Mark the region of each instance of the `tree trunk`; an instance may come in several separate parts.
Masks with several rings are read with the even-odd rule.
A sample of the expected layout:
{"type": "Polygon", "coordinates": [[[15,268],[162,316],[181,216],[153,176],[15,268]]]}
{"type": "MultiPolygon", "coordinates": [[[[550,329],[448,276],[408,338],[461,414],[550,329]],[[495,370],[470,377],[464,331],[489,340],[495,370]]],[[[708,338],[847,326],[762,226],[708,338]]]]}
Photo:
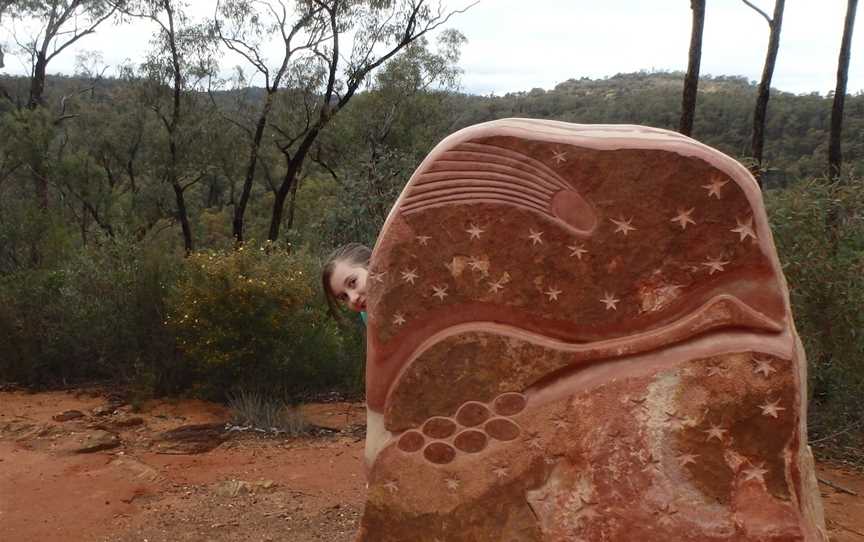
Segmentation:
{"type": "Polygon", "coordinates": [[[43,156],[38,157],[39,162],[31,165],[33,169],[32,176],[34,186],[36,202],[40,210],[47,210],[49,201],[48,190],[48,182],[45,170],[45,157],[43,156]]]}
{"type": "Polygon", "coordinates": [[[299,179],[297,179],[292,185],[290,193],[290,199],[288,203],[288,214],[285,221],[286,223],[286,227],[289,231],[293,228],[295,215],[296,201],[296,196],[299,185],[299,179]]]}
{"type": "MultiPolygon", "coordinates": [[[[271,241],[275,242],[278,238],[280,232],[285,201],[293,188],[294,184],[298,182],[300,172],[310,149],[317,137],[321,129],[321,124],[311,127],[294,155],[289,162],[282,183],[276,193],[274,201],[268,238],[271,241]]],[[[325,113],[322,117],[321,123],[326,123],[328,118],[325,113]]]]}
{"type": "MultiPolygon", "coordinates": [[[[44,105],[44,94],[47,64],[47,58],[44,52],[40,51],[37,55],[32,78],[31,77],[28,107],[30,110],[34,110],[44,105]]],[[[48,206],[48,181],[41,158],[39,163],[33,165],[33,170],[32,177],[34,185],[36,201],[39,208],[45,210],[48,206]]]]}
{"type": "Polygon", "coordinates": [[[29,109],[34,110],[38,107],[44,105],[44,93],[46,77],[46,73],[48,61],[45,52],[39,51],[36,60],[33,70],[33,75],[31,80],[28,107],[29,109]]]}
{"type": "Polygon", "coordinates": [[[770,22],[770,32],[767,52],[762,74],[758,89],[756,103],[754,112],[753,129],[751,148],[753,157],[756,163],[753,173],[762,188],[762,168],[764,145],[764,137],[768,103],[770,96],[770,88],[777,57],[781,32],[783,14],[785,6],[785,0],[776,0],[773,16],[770,22]]]}
{"type": "Polygon", "coordinates": [[[701,58],[702,37],[704,25],[705,11],[705,0],[691,0],[692,20],[692,27],[689,54],[688,70],[685,77],[682,101],[682,109],[679,127],[679,132],[690,137],[692,132],[695,113],[701,58]]]}
{"type": "Polygon", "coordinates": [[[265,102],[259,117],[254,135],[250,147],[249,161],[240,198],[234,210],[234,216],[232,225],[235,242],[242,243],[244,239],[243,234],[245,212],[252,189],[261,143],[269,114],[272,108],[274,91],[268,91],[265,102]]]}
{"type": "Polygon", "coordinates": [[[278,238],[280,231],[282,221],[285,202],[291,190],[291,186],[297,182],[297,177],[289,166],[289,170],[285,175],[283,182],[275,194],[268,237],[270,241],[275,242],[278,238]]]}
{"type": "Polygon", "coordinates": [[[173,182],[172,186],[174,190],[177,209],[178,211],[178,217],[180,221],[184,240],[184,247],[187,255],[191,254],[194,248],[193,246],[192,235],[186,207],[183,187],[178,182],[173,182]]]}
{"type": "Polygon", "coordinates": [[[86,203],[82,202],[81,207],[81,216],[80,231],[82,240],[82,244],[85,248],[88,243],[87,231],[88,227],[88,217],[87,212],[86,203]]]}
{"type": "Polygon", "coordinates": [[[829,174],[832,180],[839,180],[842,163],[842,154],[841,141],[843,114],[849,66],[851,54],[851,43],[858,0],[848,0],[847,11],[845,20],[837,72],[837,83],[832,108],[829,147],[829,174]]]}

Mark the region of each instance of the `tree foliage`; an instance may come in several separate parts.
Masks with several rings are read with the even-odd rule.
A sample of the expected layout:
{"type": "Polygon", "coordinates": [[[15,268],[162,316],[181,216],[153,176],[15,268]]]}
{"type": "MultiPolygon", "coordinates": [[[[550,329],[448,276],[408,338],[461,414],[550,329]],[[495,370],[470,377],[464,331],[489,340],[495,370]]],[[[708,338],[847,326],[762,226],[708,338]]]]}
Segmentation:
{"type": "MultiPolygon", "coordinates": [[[[452,13],[419,1],[304,0],[299,2],[222,0],[207,24],[188,19],[178,0],[143,0],[103,5],[129,18],[152,20],[158,29],[144,63],[119,66],[108,76],[97,55],[82,55],[77,76],[47,76],[41,106],[29,108],[33,77],[0,77],[0,226],[0,378],[39,386],[97,378],[116,378],[149,393],[192,391],[220,398],[232,394],[238,382],[277,394],[357,384],[362,381],[362,333],[340,332],[324,319],[315,270],[321,257],[336,245],[355,240],[372,245],[396,198],[419,163],[441,139],[464,126],[506,117],[526,117],[582,123],[624,123],[678,129],[685,74],[646,71],[598,79],[570,79],[549,90],[539,88],[492,97],[460,93],[458,59],[465,37],[442,27],[452,13]],[[216,73],[214,59],[232,49],[243,62],[228,79],[216,73]],[[274,58],[264,57],[264,42],[274,37],[282,47],[274,58]]],[[[863,392],[859,358],[860,259],[861,170],[864,165],[864,95],[845,96],[843,187],[825,181],[833,96],[797,95],[771,90],[771,110],[765,115],[762,166],[770,211],[803,337],[813,360],[813,419],[821,431],[831,432],[833,418],[846,424],[864,418],[854,399],[863,392]]],[[[691,131],[700,140],[744,161],[753,156],[754,105],[764,89],[740,76],[700,77],[691,131]]]]}

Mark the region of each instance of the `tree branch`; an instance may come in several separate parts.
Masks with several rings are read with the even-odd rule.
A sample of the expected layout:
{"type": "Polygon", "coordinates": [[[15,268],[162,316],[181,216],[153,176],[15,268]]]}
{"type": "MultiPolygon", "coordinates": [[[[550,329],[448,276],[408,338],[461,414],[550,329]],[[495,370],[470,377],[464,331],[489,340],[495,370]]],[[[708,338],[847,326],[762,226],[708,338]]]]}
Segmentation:
{"type": "Polygon", "coordinates": [[[764,18],[771,27],[773,24],[773,20],[762,10],[757,6],[753,4],[747,0],[742,0],[742,2],[754,10],[758,13],[764,18]]]}
{"type": "Polygon", "coordinates": [[[86,30],[80,33],[75,32],[74,36],[58,48],[56,48],[51,54],[47,56],[46,60],[49,61],[52,59],[69,46],[71,45],[84,36],[95,32],[96,27],[110,17],[117,11],[117,7],[112,5],[112,9],[102,17],[97,20],[86,30]]]}

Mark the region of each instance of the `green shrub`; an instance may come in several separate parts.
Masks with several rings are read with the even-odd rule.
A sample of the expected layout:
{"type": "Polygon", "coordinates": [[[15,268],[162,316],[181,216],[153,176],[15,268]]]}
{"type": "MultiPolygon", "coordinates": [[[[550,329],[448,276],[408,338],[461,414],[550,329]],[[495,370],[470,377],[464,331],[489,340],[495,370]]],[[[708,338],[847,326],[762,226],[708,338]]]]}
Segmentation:
{"type": "Polygon", "coordinates": [[[783,268],[788,281],[795,320],[809,359],[810,419],[811,432],[814,437],[827,436],[864,422],[864,316],[864,182],[853,178],[842,184],[818,179],[800,182],[787,189],[769,192],[766,197],[771,223],[783,268]]]}
{"type": "Polygon", "coordinates": [[[97,379],[144,383],[149,388],[167,387],[165,370],[173,352],[173,341],[162,325],[164,284],[170,281],[178,260],[119,236],[114,239],[104,239],[71,253],[61,265],[48,269],[21,269],[0,278],[0,378],[35,387],[59,385],[97,379]]]}
{"type": "Polygon", "coordinates": [[[303,252],[290,254],[267,245],[248,244],[237,250],[201,252],[191,255],[186,261],[186,271],[169,296],[168,314],[164,322],[176,338],[179,350],[195,372],[196,392],[205,397],[223,399],[233,391],[244,389],[270,396],[282,396],[349,386],[356,380],[356,352],[350,352],[350,342],[327,316],[317,287],[318,263],[303,252]]]}

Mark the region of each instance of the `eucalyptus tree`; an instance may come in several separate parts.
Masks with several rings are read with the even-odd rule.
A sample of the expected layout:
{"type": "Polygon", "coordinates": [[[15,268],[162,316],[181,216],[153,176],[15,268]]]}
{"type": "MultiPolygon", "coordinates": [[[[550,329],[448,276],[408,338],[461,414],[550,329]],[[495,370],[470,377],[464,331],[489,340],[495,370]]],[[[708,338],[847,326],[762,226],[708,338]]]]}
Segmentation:
{"type": "MultiPolygon", "coordinates": [[[[9,7],[13,4],[14,0],[0,0],[0,24],[2,24],[4,15],[7,11],[9,7]]],[[[4,57],[5,58],[4,46],[3,42],[0,42],[0,69],[5,67],[4,57]]]]}
{"type": "Polygon", "coordinates": [[[145,99],[161,125],[165,138],[163,144],[165,155],[158,167],[158,176],[173,190],[176,209],[176,218],[181,227],[185,250],[189,254],[194,248],[192,230],[189,218],[189,209],[185,195],[187,190],[202,180],[208,172],[209,166],[202,138],[211,115],[201,109],[204,84],[216,69],[206,28],[192,23],[185,12],[186,4],[179,0],[133,0],[116,3],[118,7],[126,16],[155,22],[158,32],[153,41],[153,47],[141,67],[148,92],[145,99]]]}
{"type": "Polygon", "coordinates": [[[682,107],[679,125],[679,132],[690,137],[692,132],[695,114],[701,59],[702,39],[705,15],[705,0],[691,0],[692,22],[688,67],[685,77],[682,98],[682,107]]]}
{"type": "MultiPolygon", "coordinates": [[[[78,121],[64,125],[67,141],[67,171],[57,177],[57,185],[67,205],[78,204],[81,210],[82,238],[86,241],[86,224],[94,223],[112,238],[118,230],[128,231],[141,239],[167,212],[154,212],[152,202],[161,202],[163,190],[155,189],[149,171],[159,158],[152,150],[158,142],[154,136],[162,130],[148,107],[150,88],[132,66],[124,65],[118,69],[117,78],[105,84],[96,84],[91,91],[82,96],[75,110],[78,121]],[[149,164],[145,164],[148,154],[155,155],[149,164]]],[[[75,72],[78,78],[101,78],[101,70],[79,69],[75,72]]]]}
{"type": "MultiPolygon", "coordinates": [[[[116,8],[106,0],[16,0],[12,2],[5,1],[2,7],[7,18],[35,25],[38,29],[35,34],[28,36],[19,36],[13,32],[13,36],[19,48],[28,59],[30,67],[30,76],[28,108],[34,110],[45,105],[45,90],[47,69],[50,62],[83,37],[94,33],[99,25],[116,13],[116,8]]],[[[28,166],[35,190],[37,204],[42,209],[47,209],[49,202],[49,181],[47,157],[43,156],[38,160],[31,160],[28,166]]],[[[68,118],[63,110],[54,120],[54,124],[58,124],[68,118]]]]}
{"type": "MultiPolygon", "coordinates": [[[[454,113],[448,100],[451,92],[457,89],[461,72],[458,66],[461,45],[466,41],[459,31],[451,30],[439,34],[436,51],[432,49],[425,36],[406,47],[377,71],[367,91],[360,94],[315,145],[312,160],[331,178],[347,196],[340,207],[349,226],[345,228],[359,239],[372,241],[407,179],[431,147],[452,131],[454,113]]],[[[290,228],[293,220],[291,209],[293,198],[289,204],[286,226],[290,228]]]]}
{"type": "Polygon", "coordinates": [[[268,236],[271,241],[278,239],[283,222],[286,200],[295,190],[314,145],[322,131],[349,102],[373,72],[406,47],[448,22],[451,17],[468,9],[447,10],[440,1],[433,6],[428,0],[249,0],[245,1],[226,1],[217,12],[215,27],[224,44],[245,58],[264,79],[268,88],[254,129],[250,129],[250,150],[243,190],[234,219],[234,235],[242,241],[244,202],[248,200],[254,178],[254,165],[263,137],[263,130],[269,126],[284,163],[284,173],[276,183],[268,236]],[[260,39],[268,32],[275,34],[283,46],[281,58],[273,68],[265,62],[260,39]],[[278,83],[290,90],[281,102],[290,107],[275,120],[267,120],[278,83]]]}
{"type": "Polygon", "coordinates": [[[778,53],[783,16],[785,5],[785,0],[775,0],[773,15],[769,17],[765,12],[748,0],[741,0],[748,6],[757,12],[767,21],[769,28],[769,41],[762,73],[757,92],[757,98],[754,111],[751,150],[752,156],[755,162],[754,173],[758,182],[762,185],[761,174],[763,158],[766,118],[770,94],[770,87],[778,53]]]}
{"type": "Polygon", "coordinates": [[[8,15],[13,19],[35,21],[39,27],[36,34],[22,39],[15,38],[19,46],[29,58],[31,69],[31,79],[28,106],[32,109],[44,104],[44,94],[47,69],[50,62],[65,50],[85,36],[94,33],[99,25],[116,13],[116,7],[108,0],[17,0],[10,2],[6,0],[6,8],[8,15]]]}
{"type": "Polygon", "coordinates": [[[831,117],[831,125],[829,145],[829,174],[832,179],[839,180],[842,166],[842,150],[841,141],[844,107],[848,77],[848,72],[851,54],[851,43],[857,9],[858,0],[848,0],[837,70],[836,87],[834,94],[831,117]]]}
{"type": "MultiPolygon", "coordinates": [[[[240,244],[244,239],[244,219],[256,174],[262,143],[269,118],[274,106],[276,94],[286,85],[293,85],[298,82],[291,77],[308,61],[309,55],[319,43],[327,38],[327,25],[321,14],[323,7],[312,2],[297,2],[293,4],[287,1],[226,0],[217,2],[213,22],[213,32],[224,46],[247,61],[254,71],[252,81],[259,75],[263,83],[265,92],[256,112],[246,121],[232,120],[244,132],[248,140],[248,153],[241,191],[238,198],[234,203],[232,230],[235,240],[240,244]],[[269,64],[263,48],[274,33],[278,35],[280,53],[274,65],[269,64]]],[[[241,72],[241,81],[246,81],[241,72]]]]}

